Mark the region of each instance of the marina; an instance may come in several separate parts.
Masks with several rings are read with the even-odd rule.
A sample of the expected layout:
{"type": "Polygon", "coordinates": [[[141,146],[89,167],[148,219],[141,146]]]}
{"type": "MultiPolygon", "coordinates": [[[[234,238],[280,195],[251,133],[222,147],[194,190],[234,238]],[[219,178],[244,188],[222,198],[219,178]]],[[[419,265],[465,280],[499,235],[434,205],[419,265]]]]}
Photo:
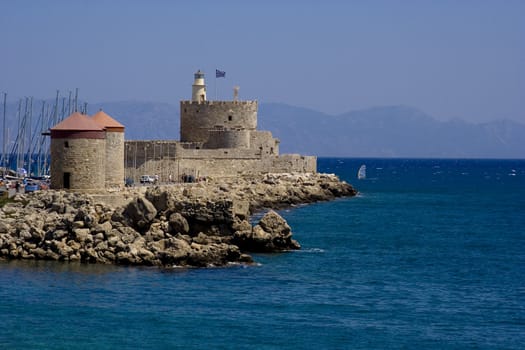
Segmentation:
{"type": "Polygon", "coordinates": [[[70,90],[67,96],[61,96],[57,89],[55,99],[39,100],[32,97],[24,97],[15,102],[7,102],[7,93],[3,92],[2,105],[2,121],[3,131],[1,135],[2,141],[2,152],[0,156],[0,196],[12,196],[17,192],[27,193],[49,188],[50,162],[50,151],[49,128],[58,123],[74,111],[79,110],[87,112],[87,102],[79,106],[78,97],[78,88],[74,94],[70,90]]]}

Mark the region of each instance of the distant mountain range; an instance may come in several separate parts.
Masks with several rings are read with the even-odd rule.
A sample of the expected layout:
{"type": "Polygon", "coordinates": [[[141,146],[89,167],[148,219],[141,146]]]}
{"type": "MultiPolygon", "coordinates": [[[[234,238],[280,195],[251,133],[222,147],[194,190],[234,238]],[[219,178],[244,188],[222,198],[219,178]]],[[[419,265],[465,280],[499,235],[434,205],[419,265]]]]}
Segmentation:
{"type": "MultiPolygon", "coordinates": [[[[403,106],[378,107],[354,111],[338,115],[330,115],[316,111],[284,104],[262,103],[259,107],[258,129],[271,131],[273,135],[281,140],[280,148],[282,153],[298,153],[310,155],[338,157],[406,157],[429,158],[525,158],[525,124],[507,120],[476,124],[459,120],[439,121],[414,108],[403,106]]],[[[87,107],[91,115],[101,107],[109,114],[126,126],[126,139],[179,139],[179,106],[165,103],[153,103],[133,101],[91,104],[87,107]]]]}
{"type": "Polygon", "coordinates": [[[281,151],[313,154],[321,156],[357,157],[480,158],[525,158],[525,125],[512,121],[504,120],[478,124],[469,123],[461,120],[439,121],[416,109],[404,106],[377,107],[333,116],[314,111],[281,104],[262,104],[259,111],[259,124],[261,129],[271,130],[276,137],[281,138],[281,151]]]}

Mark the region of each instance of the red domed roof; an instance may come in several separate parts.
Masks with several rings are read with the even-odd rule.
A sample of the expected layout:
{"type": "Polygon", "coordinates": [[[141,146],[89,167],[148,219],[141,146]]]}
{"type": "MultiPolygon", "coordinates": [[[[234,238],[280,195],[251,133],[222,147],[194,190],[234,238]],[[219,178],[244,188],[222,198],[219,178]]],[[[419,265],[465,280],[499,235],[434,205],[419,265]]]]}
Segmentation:
{"type": "Polygon", "coordinates": [[[74,112],[69,116],[55,126],[51,127],[50,131],[104,131],[104,128],[86,115],[82,114],[79,112],[74,112]]]}
{"type": "Polygon", "coordinates": [[[92,120],[96,122],[96,123],[110,131],[123,131],[124,129],[124,125],[123,125],[114,119],[106,113],[101,109],[96,113],[92,116],[92,120]]]}

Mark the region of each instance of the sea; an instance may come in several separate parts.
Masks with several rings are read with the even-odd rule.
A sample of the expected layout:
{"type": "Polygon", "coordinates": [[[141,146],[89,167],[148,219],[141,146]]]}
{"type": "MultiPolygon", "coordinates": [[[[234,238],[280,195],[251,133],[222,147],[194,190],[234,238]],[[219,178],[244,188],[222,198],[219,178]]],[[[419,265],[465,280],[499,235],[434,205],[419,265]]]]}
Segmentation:
{"type": "Polygon", "coordinates": [[[107,266],[35,261],[0,261],[0,349],[525,349],[525,160],[405,159],[350,159],[320,158],[318,162],[319,171],[336,174],[360,191],[356,197],[293,207],[281,211],[303,249],[287,253],[254,255],[257,265],[198,269],[107,266]],[[357,172],[361,165],[366,165],[366,178],[358,181],[357,172]]]}

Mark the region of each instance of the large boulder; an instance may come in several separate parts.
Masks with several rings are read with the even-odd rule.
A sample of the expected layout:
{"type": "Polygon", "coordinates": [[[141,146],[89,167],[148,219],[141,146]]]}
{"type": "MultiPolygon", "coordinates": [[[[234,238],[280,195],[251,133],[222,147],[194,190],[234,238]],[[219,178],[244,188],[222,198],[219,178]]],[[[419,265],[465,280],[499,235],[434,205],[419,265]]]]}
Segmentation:
{"type": "Polygon", "coordinates": [[[148,200],[154,205],[158,212],[163,212],[171,208],[175,207],[177,200],[174,193],[164,188],[157,187],[153,187],[148,189],[145,195],[148,200]]]}
{"type": "Polygon", "coordinates": [[[184,240],[179,238],[171,237],[171,238],[149,243],[149,247],[152,252],[157,256],[161,264],[165,266],[187,266],[187,259],[192,249],[189,243],[184,240]]]}
{"type": "Polygon", "coordinates": [[[156,216],[157,214],[157,210],[153,204],[148,200],[144,197],[138,196],[127,205],[123,213],[124,216],[130,221],[131,225],[141,231],[147,228],[156,216]]]}
{"type": "Polygon", "coordinates": [[[291,229],[287,222],[275,211],[271,210],[265,214],[258,224],[250,230],[243,230],[235,232],[231,243],[238,245],[243,250],[253,252],[277,252],[291,250],[300,249],[299,243],[293,239],[291,229]]]}
{"type": "Polygon", "coordinates": [[[290,226],[288,224],[279,214],[272,210],[270,210],[263,216],[259,222],[259,226],[265,231],[269,233],[273,237],[277,237],[288,238],[292,235],[290,226]]]}
{"type": "Polygon", "coordinates": [[[239,247],[223,243],[200,244],[196,243],[191,243],[191,250],[187,258],[187,263],[192,266],[202,267],[219,266],[225,265],[229,263],[242,261],[247,263],[252,262],[250,257],[244,254],[241,254],[239,247]]]}
{"type": "Polygon", "coordinates": [[[77,213],[75,215],[74,220],[76,221],[80,221],[84,222],[85,226],[88,227],[93,227],[98,224],[98,216],[96,212],[94,207],[87,206],[85,205],[78,209],[77,213]]]}
{"type": "Polygon", "coordinates": [[[169,226],[170,232],[175,233],[187,234],[189,231],[189,225],[187,220],[179,213],[174,213],[170,215],[169,220],[169,226]]]}
{"type": "Polygon", "coordinates": [[[9,232],[11,228],[11,225],[5,220],[0,220],[0,234],[4,234],[9,232]]]}

